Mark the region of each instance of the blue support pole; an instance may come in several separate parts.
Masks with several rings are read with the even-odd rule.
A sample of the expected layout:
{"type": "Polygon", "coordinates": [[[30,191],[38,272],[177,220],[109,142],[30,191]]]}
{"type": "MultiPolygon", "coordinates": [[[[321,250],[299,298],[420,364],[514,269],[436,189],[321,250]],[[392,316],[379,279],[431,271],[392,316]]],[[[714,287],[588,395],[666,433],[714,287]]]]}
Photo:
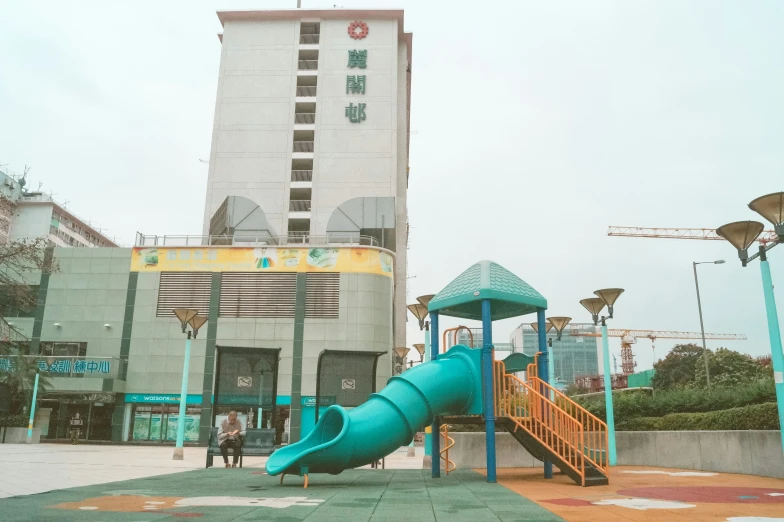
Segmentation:
{"type": "Polygon", "coordinates": [[[183,460],[184,457],[183,452],[185,426],[185,420],[187,397],[189,369],[191,346],[191,332],[189,331],[187,336],[185,348],[183,371],[177,430],[176,443],[173,460],[183,460]]]}
{"type": "Polygon", "coordinates": [[[486,427],[486,448],[487,482],[496,483],[496,457],[495,424],[493,388],[493,356],[491,302],[489,299],[482,299],[482,317],[483,337],[482,360],[484,412],[486,427]]]}
{"type": "Polygon", "coordinates": [[[780,434],[782,441],[782,448],[784,448],[784,353],[782,353],[782,347],[781,334],[778,319],[777,311],[773,289],[772,277],[768,261],[764,256],[761,256],[761,268],[768,326],[771,350],[771,357],[774,373],[774,378],[778,409],[778,413],[780,426],[780,434]]]}
{"type": "MultiPolygon", "coordinates": [[[[438,421],[434,418],[431,428],[431,464],[432,478],[440,478],[440,427],[438,421]]],[[[439,335],[438,317],[438,313],[430,313],[431,321],[431,349],[430,351],[431,361],[435,361],[438,357],[439,345],[438,333],[439,335]]]]}
{"type": "MultiPolygon", "coordinates": [[[[430,346],[431,348],[430,337],[430,333],[429,326],[425,326],[425,345],[424,362],[429,362],[431,359],[430,346]]],[[[425,456],[431,456],[431,444],[432,433],[428,433],[427,430],[424,435],[424,444],[425,456]]]]}
{"type": "MultiPolygon", "coordinates": [[[[546,326],[545,309],[539,308],[537,311],[538,349],[540,353],[538,361],[538,376],[544,383],[549,383],[549,363],[548,350],[546,338],[546,326]]],[[[543,461],[545,479],[552,479],[553,475],[552,462],[545,458],[543,461]]],[[[539,391],[544,393],[544,390],[539,391]]]]}
{"type": "Polygon", "coordinates": [[[27,443],[32,443],[33,429],[34,421],[37,399],[37,395],[39,380],[39,373],[40,372],[36,371],[32,398],[30,412],[27,435],[27,443]]]}
{"type": "Polygon", "coordinates": [[[610,466],[615,466],[617,462],[614,416],[612,393],[612,377],[610,367],[610,359],[607,328],[604,318],[602,318],[602,337],[603,359],[604,378],[606,413],[606,420],[608,432],[608,457],[610,466]]]}

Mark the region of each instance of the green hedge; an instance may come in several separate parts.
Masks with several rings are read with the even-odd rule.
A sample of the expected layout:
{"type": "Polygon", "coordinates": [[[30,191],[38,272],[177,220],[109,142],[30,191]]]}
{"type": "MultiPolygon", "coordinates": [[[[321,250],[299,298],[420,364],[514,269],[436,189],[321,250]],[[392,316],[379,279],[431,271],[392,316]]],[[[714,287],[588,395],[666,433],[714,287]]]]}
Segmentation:
{"type": "Polygon", "coordinates": [[[11,415],[5,416],[0,413],[0,427],[28,427],[29,417],[24,415],[18,414],[11,415]]]}
{"type": "MultiPolygon", "coordinates": [[[[614,394],[613,401],[616,423],[622,423],[638,417],[662,417],[669,414],[680,413],[692,413],[717,411],[757,404],[771,403],[776,401],[773,379],[765,379],[729,388],[713,388],[712,390],[689,388],[658,392],[653,395],[642,392],[628,392],[621,394],[614,394]]],[[[595,415],[603,419],[605,418],[604,396],[578,399],[578,402],[595,415]]]]}
{"type": "Polygon", "coordinates": [[[660,417],[637,417],[617,424],[618,431],[692,431],[747,430],[779,430],[777,404],[773,402],[704,413],[679,413],[671,414],[660,417]]]}

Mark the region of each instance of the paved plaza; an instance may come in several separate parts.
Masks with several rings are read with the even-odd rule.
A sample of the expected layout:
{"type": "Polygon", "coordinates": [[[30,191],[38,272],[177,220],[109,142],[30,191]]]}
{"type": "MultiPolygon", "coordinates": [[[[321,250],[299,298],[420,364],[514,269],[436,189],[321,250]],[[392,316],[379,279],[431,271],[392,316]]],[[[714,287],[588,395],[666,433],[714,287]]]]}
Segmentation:
{"type": "Polygon", "coordinates": [[[224,469],[218,457],[215,468],[205,469],[204,448],[185,448],[185,461],[171,461],[172,447],[142,446],[75,446],[45,444],[28,446],[0,444],[0,516],[2,521],[100,521],[113,520],[141,522],[185,518],[222,521],[245,520],[472,521],[499,521],[693,521],[765,522],[784,521],[784,480],[741,475],[660,468],[618,467],[611,470],[609,486],[581,488],[559,473],[551,480],[543,480],[541,469],[499,469],[497,485],[486,484],[482,470],[460,470],[439,479],[431,479],[429,470],[422,470],[422,448],[411,458],[404,447],[386,459],[386,470],[364,468],[346,471],[338,475],[313,474],[306,490],[300,477],[287,475],[283,482],[264,473],[264,458],[248,458],[243,469],[224,469]]]}

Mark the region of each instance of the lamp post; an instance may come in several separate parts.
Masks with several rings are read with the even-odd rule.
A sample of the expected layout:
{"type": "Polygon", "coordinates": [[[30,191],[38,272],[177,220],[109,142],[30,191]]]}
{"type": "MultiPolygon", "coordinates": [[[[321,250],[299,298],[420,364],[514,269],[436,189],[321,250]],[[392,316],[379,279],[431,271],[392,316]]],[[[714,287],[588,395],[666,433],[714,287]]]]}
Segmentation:
{"type": "Polygon", "coordinates": [[[779,192],[766,195],[755,199],[747,206],[773,224],[777,239],[768,245],[761,243],[758,253],[751,256],[748,255],[748,249],[764,229],[763,223],[752,221],[745,221],[729,223],[717,229],[717,234],[731,243],[737,249],[743,268],[750,261],[759,257],[762,279],[763,292],[765,301],[771,351],[771,360],[773,367],[782,445],[784,449],[784,355],[782,351],[781,335],[773,289],[771,273],[767,257],[767,251],[784,241],[784,192],[779,192]]]}
{"type": "MultiPolygon", "coordinates": [[[[548,370],[549,382],[552,386],[554,375],[554,366],[552,346],[552,339],[548,339],[548,370]]],[[[548,320],[545,324],[545,335],[552,329],[553,325],[548,320]]],[[[533,321],[530,325],[535,332],[538,333],[538,323],[533,321]]]]}
{"type": "Polygon", "coordinates": [[[183,333],[186,333],[188,324],[192,328],[187,333],[184,357],[182,382],[181,391],[177,430],[176,444],[173,455],[173,460],[184,460],[184,455],[183,450],[187,396],[189,367],[191,346],[191,339],[196,338],[199,328],[207,321],[207,317],[198,315],[198,310],[190,309],[173,309],[174,314],[181,323],[183,333]]]}
{"type": "Polygon", "coordinates": [[[603,365],[606,412],[606,421],[608,432],[608,461],[610,466],[615,466],[617,461],[615,436],[614,415],[612,396],[612,376],[610,366],[610,356],[606,320],[613,318],[613,304],[624,290],[619,288],[600,289],[593,293],[599,297],[582,299],[579,303],[590,312],[595,325],[599,324],[600,314],[606,305],[608,309],[608,316],[601,316],[603,365]]]}
{"type": "Polygon", "coordinates": [[[707,383],[707,387],[710,391],[709,357],[707,351],[705,335],[700,295],[697,272],[697,265],[702,264],[722,264],[726,262],[723,259],[710,262],[693,262],[693,267],[699,314],[700,321],[704,360],[707,383]]]}
{"type": "MultiPolygon", "coordinates": [[[[27,434],[26,443],[32,443],[33,429],[35,414],[40,371],[37,367],[36,369],[30,412],[27,434]]],[[[34,361],[36,365],[38,363],[34,361]]]]}
{"type": "Polygon", "coordinates": [[[410,350],[409,348],[405,347],[397,347],[393,349],[397,360],[394,365],[395,375],[399,375],[405,371],[405,366],[406,356],[410,350]]]}
{"type": "MultiPolygon", "coordinates": [[[[571,317],[559,316],[555,316],[547,318],[548,322],[556,331],[556,341],[560,341],[564,330],[571,320],[571,317]]],[[[554,356],[553,351],[552,338],[550,338],[548,344],[551,353],[548,359],[549,366],[549,377],[551,386],[555,386],[554,373],[554,356]]]]}
{"type": "Polygon", "coordinates": [[[424,360],[425,348],[425,344],[423,343],[415,343],[417,344],[413,344],[413,346],[419,354],[420,358],[419,363],[422,363],[424,360]]]}
{"type": "MultiPolygon", "coordinates": [[[[426,362],[431,361],[431,346],[430,323],[427,319],[429,314],[428,309],[428,304],[435,295],[433,294],[428,294],[417,297],[418,302],[407,307],[412,314],[417,318],[420,330],[424,332],[424,356],[420,359],[426,362]]],[[[430,456],[431,452],[432,426],[425,427],[424,437],[425,457],[430,456]]]]}

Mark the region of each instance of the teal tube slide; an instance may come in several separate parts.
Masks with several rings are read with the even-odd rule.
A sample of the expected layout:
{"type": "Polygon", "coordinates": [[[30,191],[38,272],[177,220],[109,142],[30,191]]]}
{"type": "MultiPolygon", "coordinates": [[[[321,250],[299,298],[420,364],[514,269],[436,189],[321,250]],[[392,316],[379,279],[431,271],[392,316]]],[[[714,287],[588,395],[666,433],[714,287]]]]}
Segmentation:
{"type": "Polygon", "coordinates": [[[433,422],[435,416],[443,415],[482,414],[481,379],[481,351],[458,345],[434,361],[421,364],[391,378],[385,389],[371,395],[367,402],[349,411],[336,404],[327,408],[312,431],[301,441],[276,450],[267,461],[266,470],[269,475],[311,473],[328,473],[335,474],[376,461],[411,442],[415,434],[433,422]]]}

